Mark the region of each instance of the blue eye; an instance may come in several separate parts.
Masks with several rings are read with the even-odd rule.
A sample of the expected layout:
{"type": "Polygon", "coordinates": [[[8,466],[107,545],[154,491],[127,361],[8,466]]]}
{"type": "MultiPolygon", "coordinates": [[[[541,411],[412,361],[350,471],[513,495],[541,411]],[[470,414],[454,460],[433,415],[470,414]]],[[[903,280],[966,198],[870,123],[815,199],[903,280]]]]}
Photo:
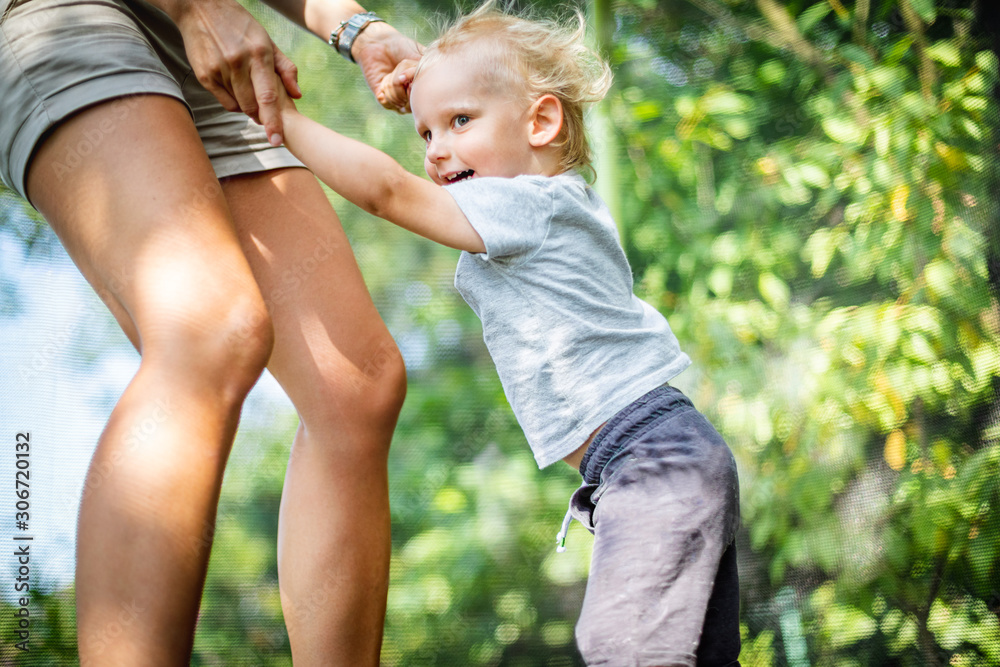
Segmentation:
{"type": "Polygon", "coordinates": [[[471,119],[466,115],[457,115],[454,120],[454,125],[457,127],[461,127],[468,123],[471,119]]]}

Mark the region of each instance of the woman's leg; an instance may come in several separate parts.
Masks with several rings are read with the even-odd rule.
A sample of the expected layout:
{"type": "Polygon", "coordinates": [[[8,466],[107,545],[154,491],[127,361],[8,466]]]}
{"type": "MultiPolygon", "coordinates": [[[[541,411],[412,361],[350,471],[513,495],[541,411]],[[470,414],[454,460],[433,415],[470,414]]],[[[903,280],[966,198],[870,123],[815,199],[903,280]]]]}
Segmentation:
{"type": "Polygon", "coordinates": [[[405,371],[397,348],[373,305],[339,221],[313,175],[300,167],[228,179],[223,185],[243,247],[269,309],[275,330],[275,345],[269,368],[295,404],[301,419],[288,467],[280,512],[278,559],[282,603],[296,667],[343,665],[353,667],[378,664],[385,609],[390,549],[386,454],[405,391],[405,371]]]}
{"type": "Polygon", "coordinates": [[[235,234],[226,204],[186,108],[174,99],[152,95],[96,105],[65,122],[41,145],[28,174],[28,194],[143,356],[139,370],[117,404],[97,446],[84,489],[79,518],[76,582],[80,655],[82,665],[187,665],[210,546],[221,480],[243,400],[270,356],[273,334],[265,306],[235,234]],[[101,136],[76,166],[67,169],[65,157],[88,136],[101,136]]]}

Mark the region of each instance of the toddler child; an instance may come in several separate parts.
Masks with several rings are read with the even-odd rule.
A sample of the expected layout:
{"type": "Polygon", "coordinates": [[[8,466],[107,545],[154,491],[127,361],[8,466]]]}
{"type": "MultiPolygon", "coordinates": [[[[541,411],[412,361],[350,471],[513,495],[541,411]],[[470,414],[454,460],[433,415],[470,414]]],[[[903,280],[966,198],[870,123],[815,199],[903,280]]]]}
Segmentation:
{"type": "Polygon", "coordinates": [[[633,295],[631,272],[607,208],[578,172],[589,168],[590,154],[583,123],[583,107],[602,98],[611,83],[608,65],[583,45],[584,20],[574,28],[512,16],[487,5],[459,20],[426,50],[414,73],[408,96],[417,131],[426,142],[425,168],[430,181],[409,173],[383,152],[338,134],[301,115],[287,97],[282,101],[285,145],[331,188],[371,213],[439,243],[462,250],[455,277],[455,287],[482,320],[484,337],[509,401],[541,468],[561,459],[580,469],[584,483],[571,497],[571,513],[595,534],[590,576],[575,636],[588,666],[739,665],[738,586],[734,537],[738,522],[738,480],[732,453],[716,431],[669,380],[690,364],[662,314],[633,295]]]}

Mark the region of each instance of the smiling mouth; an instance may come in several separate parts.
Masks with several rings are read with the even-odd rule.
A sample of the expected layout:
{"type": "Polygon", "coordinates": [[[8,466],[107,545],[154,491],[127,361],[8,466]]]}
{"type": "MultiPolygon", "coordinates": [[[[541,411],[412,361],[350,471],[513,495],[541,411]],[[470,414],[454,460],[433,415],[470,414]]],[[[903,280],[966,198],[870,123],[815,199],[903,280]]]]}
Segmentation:
{"type": "Polygon", "coordinates": [[[454,183],[474,177],[474,170],[467,170],[455,174],[445,179],[450,183],[454,183]]]}

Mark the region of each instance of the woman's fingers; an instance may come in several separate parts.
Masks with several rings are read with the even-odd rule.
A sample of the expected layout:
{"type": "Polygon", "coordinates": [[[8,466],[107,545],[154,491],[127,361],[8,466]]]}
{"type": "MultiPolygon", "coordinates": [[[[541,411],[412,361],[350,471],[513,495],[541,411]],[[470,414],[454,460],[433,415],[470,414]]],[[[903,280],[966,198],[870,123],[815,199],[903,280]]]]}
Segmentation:
{"type": "Polygon", "coordinates": [[[242,111],[265,127],[271,144],[280,145],[282,131],[277,92],[279,86],[285,87],[292,97],[300,97],[295,66],[274,44],[262,26],[242,7],[232,0],[205,0],[196,4],[177,19],[189,60],[199,81],[229,111],[242,111]]]}
{"type": "Polygon", "coordinates": [[[256,121],[264,126],[270,143],[275,146],[281,145],[282,141],[281,133],[282,127],[278,102],[278,87],[283,85],[282,81],[275,75],[274,62],[268,57],[259,60],[255,60],[251,63],[250,78],[252,85],[252,92],[255,96],[253,103],[257,108],[256,121]]]}
{"type": "Polygon", "coordinates": [[[290,97],[297,99],[302,96],[301,88],[298,83],[298,70],[296,65],[272,42],[274,57],[275,71],[281,79],[284,86],[290,97]]]}
{"type": "Polygon", "coordinates": [[[204,80],[199,78],[200,83],[217,98],[221,105],[228,111],[241,111],[240,105],[234,97],[219,83],[219,79],[204,80]]]}

